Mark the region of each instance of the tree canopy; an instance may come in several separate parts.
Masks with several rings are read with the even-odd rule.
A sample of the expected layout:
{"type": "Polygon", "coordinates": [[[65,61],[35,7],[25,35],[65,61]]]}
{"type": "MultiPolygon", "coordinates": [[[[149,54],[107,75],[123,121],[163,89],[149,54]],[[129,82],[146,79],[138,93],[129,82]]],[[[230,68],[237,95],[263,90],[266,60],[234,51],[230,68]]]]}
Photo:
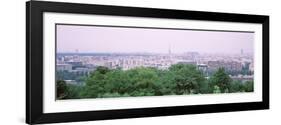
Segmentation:
{"type": "Polygon", "coordinates": [[[232,80],[223,68],[219,68],[209,79],[204,77],[203,73],[194,65],[186,64],[175,64],[170,67],[166,70],[162,70],[154,68],[148,67],[140,67],[128,70],[114,69],[110,69],[106,67],[99,67],[82,80],[86,83],[83,85],[75,85],[67,84],[62,80],[57,80],[57,99],[93,98],[125,97],[146,96],[176,95],[195,94],[219,93],[242,92],[253,92],[253,81],[248,81],[244,83],[240,81],[232,80]]]}
{"type": "Polygon", "coordinates": [[[230,88],[230,83],[231,85],[232,80],[227,73],[226,73],[224,68],[219,68],[211,77],[209,81],[210,81],[210,85],[212,86],[216,86],[219,87],[220,91],[223,92],[228,92],[230,88]]]}

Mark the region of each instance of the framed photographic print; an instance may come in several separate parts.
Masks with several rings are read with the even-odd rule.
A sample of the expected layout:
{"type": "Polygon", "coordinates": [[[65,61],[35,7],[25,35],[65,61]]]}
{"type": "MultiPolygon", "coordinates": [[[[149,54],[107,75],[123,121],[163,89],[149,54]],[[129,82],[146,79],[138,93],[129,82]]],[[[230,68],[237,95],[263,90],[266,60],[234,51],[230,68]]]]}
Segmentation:
{"type": "Polygon", "coordinates": [[[269,109],[269,16],[192,11],[113,6],[52,2],[30,1],[26,3],[26,44],[27,66],[26,77],[26,122],[30,124],[79,121],[160,116],[221,112],[265,109],[269,109]]]}

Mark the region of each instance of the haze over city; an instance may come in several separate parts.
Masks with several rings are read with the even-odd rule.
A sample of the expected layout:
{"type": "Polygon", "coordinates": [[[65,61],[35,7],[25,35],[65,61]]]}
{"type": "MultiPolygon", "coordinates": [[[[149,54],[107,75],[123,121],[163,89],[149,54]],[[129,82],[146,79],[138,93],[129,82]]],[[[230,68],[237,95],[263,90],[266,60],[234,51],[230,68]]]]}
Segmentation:
{"type": "Polygon", "coordinates": [[[57,53],[71,53],[79,51],[81,53],[136,53],[140,52],[149,53],[168,53],[169,49],[173,53],[183,53],[192,51],[196,52],[205,53],[216,53],[239,54],[242,50],[246,53],[252,54],[254,50],[254,33],[244,32],[233,32],[211,31],[182,30],[164,29],[133,28],[115,27],[86,26],[69,25],[57,25],[57,53]]]}
{"type": "Polygon", "coordinates": [[[122,97],[153,96],[198,94],[205,94],[254,92],[254,60],[253,55],[254,33],[248,32],[205,31],[193,30],[138,28],[129,28],[119,27],[63,25],[57,25],[57,43],[56,66],[57,99],[105,98],[122,97]]]}

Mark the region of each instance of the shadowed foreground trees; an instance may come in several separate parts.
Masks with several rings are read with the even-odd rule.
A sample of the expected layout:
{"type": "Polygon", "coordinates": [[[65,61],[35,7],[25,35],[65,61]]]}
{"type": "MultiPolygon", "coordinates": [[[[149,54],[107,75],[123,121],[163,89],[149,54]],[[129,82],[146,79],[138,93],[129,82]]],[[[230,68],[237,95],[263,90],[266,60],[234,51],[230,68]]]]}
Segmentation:
{"type": "Polygon", "coordinates": [[[170,83],[168,84],[176,84],[175,92],[177,95],[188,94],[200,93],[201,84],[199,83],[204,83],[205,81],[203,74],[193,65],[177,64],[179,65],[172,65],[169,69],[169,70],[173,76],[170,83]]]}
{"type": "Polygon", "coordinates": [[[154,68],[150,68],[140,67],[133,69],[128,70],[114,69],[109,69],[105,67],[99,67],[86,78],[85,79],[85,85],[73,85],[67,84],[61,80],[57,80],[57,99],[67,99],[90,98],[97,98],[120,97],[150,96],[173,95],[200,94],[216,93],[253,92],[253,81],[248,81],[244,83],[240,81],[233,81],[225,71],[223,68],[218,69],[210,79],[205,78],[202,73],[198,70],[196,66],[192,65],[184,64],[177,64],[172,66],[167,70],[161,70],[154,68]]]}
{"type": "Polygon", "coordinates": [[[56,95],[56,99],[72,99],[81,98],[80,94],[82,91],[82,86],[76,85],[66,84],[66,82],[62,80],[58,80],[57,83],[56,88],[57,86],[56,95]]]}
{"type": "Polygon", "coordinates": [[[229,76],[225,71],[224,68],[219,68],[213,75],[212,77],[211,75],[209,82],[210,86],[212,86],[217,87],[215,88],[220,90],[218,91],[225,93],[229,92],[229,90],[231,86],[232,79],[229,76]]]}

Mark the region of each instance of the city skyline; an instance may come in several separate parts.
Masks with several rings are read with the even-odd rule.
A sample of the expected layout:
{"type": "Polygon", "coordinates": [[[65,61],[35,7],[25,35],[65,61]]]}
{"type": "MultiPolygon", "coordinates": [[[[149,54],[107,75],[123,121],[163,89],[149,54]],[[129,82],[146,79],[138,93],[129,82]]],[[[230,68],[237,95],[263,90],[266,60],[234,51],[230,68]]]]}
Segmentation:
{"type": "Polygon", "coordinates": [[[254,33],[244,32],[234,32],[212,31],[185,30],[163,29],[134,28],[114,27],[88,26],[66,25],[57,25],[57,53],[77,53],[75,52],[83,53],[183,53],[192,51],[196,52],[205,53],[214,53],[237,54],[242,52],[245,53],[253,53],[254,37],[254,33]]]}

